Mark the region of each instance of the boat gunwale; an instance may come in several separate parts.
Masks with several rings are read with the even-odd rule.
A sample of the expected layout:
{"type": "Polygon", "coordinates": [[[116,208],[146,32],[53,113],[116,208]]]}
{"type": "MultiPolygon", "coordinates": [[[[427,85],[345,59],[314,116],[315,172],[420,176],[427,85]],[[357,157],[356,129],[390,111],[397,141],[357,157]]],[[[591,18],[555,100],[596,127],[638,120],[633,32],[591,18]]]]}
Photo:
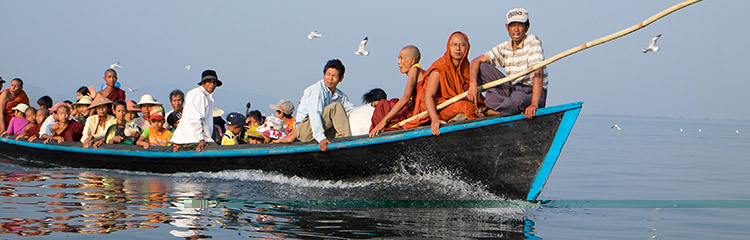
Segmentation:
{"type": "MultiPolygon", "coordinates": [[[[195,158],[253,156],[268,155],[278,155],[298,153],[320,152],[318,144],[310,144],[276,147],[229,149],[206,150],[201,152],[193,151],[154,151],[144,150],[140,151],[111,149],[95,149],[52,144],[47,144],[23,141],[18,141],[8,138],[0,138],[0,142],[26,147],[63,152],[70,152],[101,155],[111,155],[148,158],[195,158]]],[[[329,151],[387,143],[408,140],[432,135],[430,127],[422,127],[418,129],[390,134],[385,134],[371,138],[366,137],[340,142],[334,141],[328,145],[329,151]]],[[[469,129],[512,122],[525,119],[524,115],[518,114],[505,117],[493,117],[476,121],[452,123],[441,127],[439,131],[443,134],[469,129]]],[[[575,102],[543,108],[536,110],[536,116],[547,115],[574,110],[581,108],[583,102],[575,102]]]]}

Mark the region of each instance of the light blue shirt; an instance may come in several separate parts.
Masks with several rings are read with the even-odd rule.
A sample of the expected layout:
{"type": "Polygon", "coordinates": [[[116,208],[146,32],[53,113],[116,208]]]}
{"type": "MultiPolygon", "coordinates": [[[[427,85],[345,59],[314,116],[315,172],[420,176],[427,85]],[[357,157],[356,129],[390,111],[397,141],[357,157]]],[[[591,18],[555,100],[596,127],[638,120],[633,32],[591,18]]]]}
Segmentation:
{"type": "Polygon", "coordinates": [[[338,88],[332,93],[329,88],[325,86],[324,80],[320,80],[306,88],[301,99],[295,116],[296,124],[298,124],[304,121],[306,117],[309,117],[314,140],[319,142],[326,139],[324,126],[322,120],[322,113],[325,107],[326,106],[334,102],[340,102],[348,114],[355,106],[351,103],[346,95],[338,88]]]}

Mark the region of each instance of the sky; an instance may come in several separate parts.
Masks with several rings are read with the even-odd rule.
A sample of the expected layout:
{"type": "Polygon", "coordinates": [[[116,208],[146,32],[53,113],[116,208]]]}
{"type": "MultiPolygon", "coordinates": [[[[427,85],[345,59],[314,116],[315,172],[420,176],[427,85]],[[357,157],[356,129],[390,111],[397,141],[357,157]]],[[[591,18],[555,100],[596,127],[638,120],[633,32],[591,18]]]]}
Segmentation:
{"type": "MultiPolygon", "coordinates": [[[[127,98],[137,101],[142,94],[152,94],[162,103],[168,104],[168,93],[174,89],[189,90],[196,87],[202,70],[215,69],[224,84],[214,92],[215,104],[227,113],[234,111],[244,113],[247,101],[267,115],[273,112],[267,107],[282,98],[294,101],[300,98],[305,87],[321,79],[326,60],[340,58],[346,67],[346,75],[339,86],[353,102],[360,104],[361,95],[373,88],[383,88],[390,98],[402,96],[407,77],[399,72],[396,64],[398,51],[405,45],[416,45],[422,52],[422,65],[425,69],[444,53],[448,36],[455,30],[466,32],[470,42],[469,58],[473,59],[509,38],[505,26],[505,12],[519,6],[530,11],[531,33],[540,37],[547,58],[571,48],[636,24],[681,1],[632,0],[628,1],[441,1],[354,1],[350,0],[330,1],[107,1],[44,1],[2,0],[0,5],[0,76],[7,80],[18,77],[24,79],[25,89],[33,103],[40,96],[49,95],[56,101],[75,98],[75,92],[79,86],[101,86],[104,71],[114,62],[120,62],[119,79],[123,89],[134,88],[137,92],[127,92],[127,98]],[[354,56],[360,39],[369,37],[369,56],[354,56]],[[311,31],[318,31],[324,37],[310,41],[305,36],[311,31]]],[[[548,66],[549,82],[547,106],[584,101],[582,114],[606,114],[684,118],[750,120],[750,114],[744,97],[750,84],[743,69],[750,54],[750,33],[748,29],[750,1],[707,0],[674,13],[632,34],[565,58],[548,66]],[[662,34],[659,52],[645,54],[641,51],[656,34],[662,34]]]]}

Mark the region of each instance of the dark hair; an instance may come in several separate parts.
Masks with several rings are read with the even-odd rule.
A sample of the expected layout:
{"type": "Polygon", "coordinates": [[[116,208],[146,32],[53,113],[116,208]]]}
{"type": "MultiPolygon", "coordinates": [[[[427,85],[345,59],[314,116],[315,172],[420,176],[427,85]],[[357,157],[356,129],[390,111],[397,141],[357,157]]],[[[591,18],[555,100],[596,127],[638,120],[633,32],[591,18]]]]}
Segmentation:
{"type": "Polygon", "coordinates": [[[44,106],[46,108],[50,108],[53,106],[53,102],[52,98],[46,95],[41,97],[37,100],[37,104],[40,106],[44,106]]]}
{"type": "Polygon", "coordinates": [[[37,113],[39,112],[43,112],[44,115],[49,116],[49,109],[45,108],[41,108],[43,109],[39,109],[37,112],[37,113]]]}
{"type": "Polygon", "coordinates": [[[323,72],[325,75],[326,70],[329,68],[333,68],[337,70],[338,70],[340,78],[344,76],[345,71],[345,67],[342,62],[338,59],[332,59],[327,62],[324,68],[323,72]]]}
{"type": "Polygon", "coordinates": [[[250,117],[256,119],[257,121],[258,119],[261,124],[265,122],[265,118],[261,113],[261,112],[257,110],[254,110],[249,112],[247,117],[250,117]]]}
{"type": "Polygon", "coordinates": [[[366,93],[362,96],[362,99],[363,103],[369,104],[370,103],[379,101],[383,99],[387,99],[387,95],[385,91],[379,88],[375,88],[366,93]]]}
{"type": "Polygon", "coordinates": [[[82,95],[83,96],[89,95],[90,92],[89,91],[88,87],[84,86],[81,86],[77,91],[77,93],[82,95]]]}
{"type": "Polygon", "coordinates": [[[172,91],[171,91],[169,95],[169,100],[171,101],[172,98],[176,96],[178,96],[184,100],[184,94],[181,90],[177,89],[176,89],[172,91]]]}
{"type": "Polygon", "coordinates": [[[127,112],[127,106],[126,102],[121,100],[118,100],[114,102],[112,107],[113,111],[117,108],[117,106],[121,105],[125,107],[127,112]]]}
{"type": "Polygon", "coordinates": [[[11,82],[14,81],[18,81],[20,83],[20,87],[23,87],[23,80],[20,78],[15,78],[11,80],[11,82]]]}
{"type": "Polygon", "coordinates": [[[113,73],[115,78],[117,78],[117,74],[116,70],[115,70],[111,68],[106,70],[105,71],[104,75],[105,73],[105,77],[107,72],[111,72],[113,73]]]}
{"type": "Polygon", "coordinates": [[[64,100],[63,103],[68,104],[73,104],[73,102],[69,100],[64,100]]]}

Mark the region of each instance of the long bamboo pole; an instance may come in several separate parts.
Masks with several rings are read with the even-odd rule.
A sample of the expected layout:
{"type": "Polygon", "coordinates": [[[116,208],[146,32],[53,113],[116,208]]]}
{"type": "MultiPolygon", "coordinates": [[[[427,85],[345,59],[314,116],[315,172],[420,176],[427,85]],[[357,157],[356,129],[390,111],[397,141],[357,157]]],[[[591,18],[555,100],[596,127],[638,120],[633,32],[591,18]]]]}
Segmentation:
{"type": "MultiPolygon", "coordinates": [[[[662,18],[674,12],[703,0],[687,0],[662,11],[637,24],[622,30],[595,40],[588,42],[558,54],[537,64],[526,70],[500,79],[495,80],[478,87],[479,91],[483,91],[490,88],[497,86],[506,82],[512,81],[522,77],[538,69],[571,55],[587,49],[610,41],[621,37],[641,29],[662,18]]],[[[464,92],[438,105],[437,110],[441,109],[466,97],[468,92],[464,92]]],[[[402,126],[407,122],[408,122],[428,114],[424,111],[396,124],[391,127],[402,126]]]]}

